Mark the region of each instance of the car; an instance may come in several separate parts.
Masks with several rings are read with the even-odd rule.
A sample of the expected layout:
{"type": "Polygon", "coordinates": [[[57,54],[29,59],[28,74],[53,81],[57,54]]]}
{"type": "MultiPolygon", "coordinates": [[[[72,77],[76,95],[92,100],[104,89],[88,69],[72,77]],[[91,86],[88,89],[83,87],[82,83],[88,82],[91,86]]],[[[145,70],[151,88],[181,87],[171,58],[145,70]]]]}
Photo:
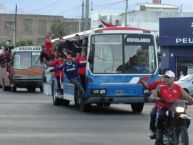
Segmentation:
{"type": "Polygon", "coordinates": [[[186,75],[178,80],[179,81],[175,81],[175,83],[179,84],[189,95],[193,96],[193,74],[190,74],[186,75]]]}

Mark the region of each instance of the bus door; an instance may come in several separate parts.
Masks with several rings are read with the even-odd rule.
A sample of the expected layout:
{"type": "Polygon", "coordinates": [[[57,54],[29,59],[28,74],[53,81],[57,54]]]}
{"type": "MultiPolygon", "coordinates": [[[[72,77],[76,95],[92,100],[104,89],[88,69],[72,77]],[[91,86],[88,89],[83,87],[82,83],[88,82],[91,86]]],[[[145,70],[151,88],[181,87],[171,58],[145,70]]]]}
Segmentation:
{"type": "Polygon", "coordinates": [[[63,99],[70,100],[70,101],[74,101],[74,97],[75,89],[74,84],[70,83],[67,77],[64,75],[63,86],[62,85],[63,89],[63,99]]]}

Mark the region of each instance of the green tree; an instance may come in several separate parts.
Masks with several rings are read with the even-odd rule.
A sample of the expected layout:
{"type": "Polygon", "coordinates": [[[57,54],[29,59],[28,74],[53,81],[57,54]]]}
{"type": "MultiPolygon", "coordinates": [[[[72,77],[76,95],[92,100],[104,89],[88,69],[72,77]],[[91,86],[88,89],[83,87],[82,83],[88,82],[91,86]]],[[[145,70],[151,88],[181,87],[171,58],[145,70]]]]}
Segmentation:
{"type": "Polygon", "coordinates": [[[16,41],[16,45],[15,43],[16,46],[21,46],[34,45],[32,40],[20,40],[16,41]]]}
{"type": "Polygon", "coordinates": [[[65,35],[66,31],[65,33],[65,26],[64,22],[62,22],[58,20],[59,21],[55,21],[53,25],[51,26],[51,30],[52,34],[55,34],[55,38],[57,38],[65,35]]]}

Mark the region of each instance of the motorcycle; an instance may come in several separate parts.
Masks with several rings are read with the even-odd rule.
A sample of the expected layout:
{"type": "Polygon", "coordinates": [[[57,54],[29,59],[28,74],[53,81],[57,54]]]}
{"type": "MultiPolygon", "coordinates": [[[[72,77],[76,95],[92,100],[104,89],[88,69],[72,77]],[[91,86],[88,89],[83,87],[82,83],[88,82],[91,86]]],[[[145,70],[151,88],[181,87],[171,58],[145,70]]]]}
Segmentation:
{"type": "Polygon", "coordinates": [[[164,126],[162,132],[162,137],[163,145],[189,145],[189,141],[188,130],[191,120],[190,115],[189,117],[186,113],[187,105],[192,105],[192,102],[188,102],[184,100],[178,100],[176,101],[170,102],[166,102],[172,104],[172,106],[167,112],[167,118],[165,122],[164,121],[164,126]]]}

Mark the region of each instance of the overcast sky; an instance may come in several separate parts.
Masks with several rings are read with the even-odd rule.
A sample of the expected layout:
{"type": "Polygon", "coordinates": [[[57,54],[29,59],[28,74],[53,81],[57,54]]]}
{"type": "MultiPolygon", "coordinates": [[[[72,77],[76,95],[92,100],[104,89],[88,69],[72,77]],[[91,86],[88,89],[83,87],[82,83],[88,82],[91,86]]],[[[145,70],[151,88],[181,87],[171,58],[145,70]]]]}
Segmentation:
{"type": "MultiPolygon", "coordinates": [[[[81,18],[81,10],[82,0],[0,0],[0,3],[3,4],[5,13],[14,13],[15,11],[15,6],[17,3],[18,10],[18,14],[33,14],[54,15],[60,15],[65,17],[66,18],[81,18]]],[[[119,10],[124,12],[125,10],[125,0],[90,0],[90,10],[119,10]]],[[[193,12],[193,0],[162,0],[162,4],[170,4],[178,6],[182,6],[182,11],[187,12],[193,12]]],[[[141,3],[142,3],[146,2],[151,4],[152,0],[128,0],[128,5],[129,3],[128,10],[131,10],[130,11],[135,9],[135,5],[141,3]]]]}

